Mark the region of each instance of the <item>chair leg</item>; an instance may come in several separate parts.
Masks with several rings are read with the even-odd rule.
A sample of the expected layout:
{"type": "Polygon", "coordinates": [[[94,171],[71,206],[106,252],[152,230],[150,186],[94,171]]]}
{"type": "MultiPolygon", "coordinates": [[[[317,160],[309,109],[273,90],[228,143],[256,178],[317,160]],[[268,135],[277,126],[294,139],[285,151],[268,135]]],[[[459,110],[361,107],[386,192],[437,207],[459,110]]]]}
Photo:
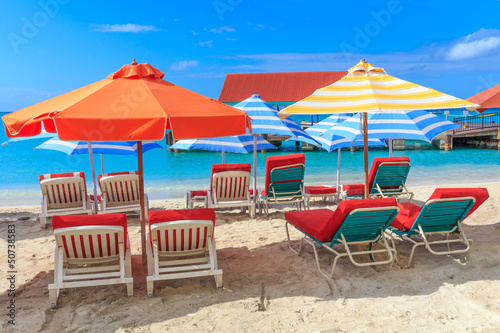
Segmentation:
{"type": "Polygon", "coordinates": [[[153,297],[154,287],[154,281],[149,281],[148,279],[147,284],[147,293],[149,298],[153,297]]]}
{"type": "Polygon", "coordinates": [[[185,194],[185,209],[192,208],[190,207],[189,192],[185,194]]]}
{"type": "Polygon", "coordinates": [[[41,216],[39,217],[40,221],[40,225],[41,229],[45,229],[46,227],[46,218],[45,216],[41,216]]]}
{"type": "Polygon", "coordinates": [[[222,274],[216,274],[215,277],[216,288],[219,289],[221,289],[223,285],[223,278],[222,274]]]}

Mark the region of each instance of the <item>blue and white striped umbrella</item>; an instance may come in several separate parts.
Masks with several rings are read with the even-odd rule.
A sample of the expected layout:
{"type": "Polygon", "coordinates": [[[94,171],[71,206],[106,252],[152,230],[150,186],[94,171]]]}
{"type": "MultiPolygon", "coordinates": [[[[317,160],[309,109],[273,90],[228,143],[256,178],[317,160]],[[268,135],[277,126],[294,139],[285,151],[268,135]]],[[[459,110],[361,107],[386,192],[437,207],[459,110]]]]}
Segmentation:
{"type": "MultiPolygon", "coordinates": [[[[189,150],[190,149],[197,149],[209,151],[227,152],[234,153],[243,153],[245,154],[254,150],[254,143],[252,135],[244,135],[240,136],[234,136],[214,138],[204,139],[191,139],[179,140],[168,148],[189,150]]],[[[276,149],[276,147],[261,137],[257,135],[257,150],[276,149]]]]}
{"type": "MultiPolygon", "coordinates": [[[[350,117],[348,114],[335,114],[326,118],[322,121],[306,129],[306,132],[312,136],[321,146],[321,147],[329,152],[335,149],[344,148],[354,146],[363,146],[364,144],[362,139],[353,141],[350,140],[338,135],[329,134],[328,131],[336,126],[350,117]]],[[[369,139],[367,144],[377,146],[385,146],[385,142],[379,139],[369,139]]],[[[311,143],[311,140],[302,138],[296,139],[307,143],[311,143]]]]}
{"type": "Polygon", "coordinates": [[[255,94],[234,106],[232,106],[247,113],[251,119],[252,130],[252,134],[272,134],[295,137],[300,137],[300,136],[312,139],[301,127],[292,120],[288,118],[282,120],[278,115],[278,111],[265,101],[264,101],[259,95],[255,94]]]}
{"type": "MultiPolygon", "coordinates": [[[[321,144],[321,148],[330,152],[337,148],[338,152],[337,175],[337,193],[339,193],[340,179],[340,148],[344,148],[354,146],[363,146],[364,144],[363,140],[356,140],[352,142],[347,138],[331,134],[326,134],[330,130],[346,120],[351,116],[348,114],[334,114],[306,129],[306,132],[312,136],[317,142],[321,144]]],[[[379,139],[368,139],[368,145],[385,146],[385,142],[379,139]]],[[[311,143],[309,139],[305,138],[292,139],[295,140],[302,141],[307,143],[311,143]]]]}
{"type": "MultiPolygon", "coordinates": [[[[410,139],[431,142],[434,137],[446,131],[462,127],[426,111],[420,110],[415,110],[411,111],[405,110],[382,110],[374,113],[367,113],[368,123],[368,137],[371,139],[410,139]]],[[[360,129],[360,114],[356,114],[323,134],[323,135],[338,135],[346,138],[350,140],[361,140],[362,136],[360,129]]]]}
{"type": "MultiPolygon", "coordinates": [[[[105,154],[128,155],[137,156],[137,141],[127,141],[125,142],[91,142],[93,154],[105,154]]],[[[89,154],[87,141],[63,141],[57,138],[53,138],[34,148],[35,149],[43,149],[60,151],[69,155],[82,154],[89,154]]],[[[149,150],[157,148],[162,148],[160,145],[152,141],[143,141],[143,152],[147,152],[149,150]]]]}

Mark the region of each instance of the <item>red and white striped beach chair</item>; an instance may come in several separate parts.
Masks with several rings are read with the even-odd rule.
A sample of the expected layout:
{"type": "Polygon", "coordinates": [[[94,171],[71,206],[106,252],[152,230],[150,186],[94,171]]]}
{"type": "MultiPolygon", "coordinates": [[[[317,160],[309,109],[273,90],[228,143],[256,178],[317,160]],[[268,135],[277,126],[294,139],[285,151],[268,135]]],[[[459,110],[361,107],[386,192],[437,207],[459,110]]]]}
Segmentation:
{"type": "Polygon", "coordinates": [[[147,244],[147,259],[148,265],[147,288],[148,296],[152,298],[154,289],[154,281],[214,275],[217,289],[222,287],[222,270],[218,268],[214,235],[215,219],[215,213],[213,209],[201,209],[157,211],[149,212],[149,232],[147,244]]]}
{"type": "MultiPolygon", "coordinates": [[[[139,180],[138,171],[128,171],[124,172],[107,173],[98,176],[99,185],[102,193],[101,208],[98,214],[104,214],[122,212],[140,211],[139,190],[139,180]]],[[[145,216],[148,216],[149,204],[147,194],[145,194],[145,216]]]]}
{"type": "Polygon", "coordinates": [[[60,289],[126,283],[129,298],[133,295],[133,281],[131,269],[131,263],[130,244],[127,232],[127,220],[125,214],[108,214],[106,215],[78,216],[73,215],[61,216],[55,216],[52,224],[56,243],[54,259],[54,283],[48,285],[50,302],[52,309],[56,307],[60,289]],[[102,265],[107,262],[110,265],[102,265]]]}
{"type": "Polygon", "coordinates": [[[248,207],[250,217],[255,217],[255,204],[252,199],[250,190],[249,189],[251,166],[249,163],[242,163],[240,164],[218,164],[212,165],[211,184],[210,189],[207,193],[207,202],[208,208],[217,208],[240,207],[243,209],[248,207]]]}
{"type": "Polygon", "coordinates": [[[49,174],[40,175],[39,178],[42,194],[41,208],[42,212],[39,216],[41,227],[45,229],[47,218],[58,215],[79,214],[91,214],[91,208],[90,197],[87,193],[85,180],[85,176],[83,172],[67,172],[69,173],[49,174]]]}

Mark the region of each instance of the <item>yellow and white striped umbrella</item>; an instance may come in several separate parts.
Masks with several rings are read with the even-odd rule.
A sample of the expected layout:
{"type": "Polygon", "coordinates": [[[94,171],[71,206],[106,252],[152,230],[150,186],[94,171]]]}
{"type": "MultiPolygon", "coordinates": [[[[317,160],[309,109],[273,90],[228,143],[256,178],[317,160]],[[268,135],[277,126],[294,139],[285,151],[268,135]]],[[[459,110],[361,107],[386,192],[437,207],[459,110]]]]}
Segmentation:
{"type": "Polygon", "coordinates": [[[374,112],[382,110],[420,110],[466,108],[474,111],[479,105],[442,93],[431,88],[427,88],[407,81],[390,76],[384,70],[362,60],[355,66],[349,69],[348,74],[338,81],[328,86],[318,89],[311,95],[285,108],[278,113],[282,118],[295,114],[326,114],[341,113],[374,112]]]}

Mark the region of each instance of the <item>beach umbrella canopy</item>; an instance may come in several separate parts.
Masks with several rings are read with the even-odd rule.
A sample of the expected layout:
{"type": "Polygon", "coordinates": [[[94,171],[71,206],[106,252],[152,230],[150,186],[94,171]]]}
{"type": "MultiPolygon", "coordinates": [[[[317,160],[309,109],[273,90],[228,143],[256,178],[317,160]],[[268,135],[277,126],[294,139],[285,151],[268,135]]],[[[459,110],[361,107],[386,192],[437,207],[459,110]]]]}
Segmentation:
{"type": "MultiPolygon", "coordinates": [[[[405,110],[385,110],[377,112],[367,112],[369,139],[410,139],[431,142],[433,138],[442,133],[452,129],[461,128],[460,126],[433,114],[422,110],[415,110],[411,111],[405,110]]],[[[350,140],[362,140],[362,134],[359,128],[360,118],[360,114],[358,113],[342,122],[324,133],[326,135],[338,135],[346,138],[350,140]]]]}
{"type": "Polygon", "coordinates": [[[166,130],[170,129],[175,139],[214,137],[245,134],[247,128],[250,128],[250,121],[247,114],[222,103],[163,80],[164,73],[148,64],[138,64],[133,61],[132,65],[125,65],[121,69],[102,80],[6,115],[2,117],[8,137],[21,136],[30,136],[40,134],[42,122],[48,132],[57,132],[60,139],[79,141],[125,141],[162,140],[166,130]]]}
{"type": "MultiPolygon", "coordinates": [[[[92,142],[92,154],[101,154],[101,173],[104,174],[104,154],[123,155],[127,155],[138,156],[137,151],[137,141],[126,141],[124,142],[92,142]]],[[[36,150],[40,149],[45,150],[53,150],[63,152],[70,156],[80,154],[89,154],[88,146],[88,142],[84,141],[63,141],[57,138],[52,138],[34,148],[36,150]]],[[[156,148],[162,148],[162,146],[152,141],[143,141],[142,148],[143,153],[156,148]]],[[[93,163],[91,166],[92,173],[95,173],[95,168],[93,163]]]]}
{"type": "MultiPolygon", "coordinates": [[[[241,102],[234,105],[234,107],[247,113],[251,117],[252,132],[254,135],[254,145],[257,145],[256,140],[256,134],[270,134],[288,136],[295,138],[301,138],[308,139],[308,142],[319,147],[319,144],[298,125],[291,119],[281,119],[278,115],[278,111],[265,101],[257,94],[253,94],[253,95],[241,102]]],[[[256,152],[258,149],[254,146],[254,192],[257,193],[257,182],[256,171],[257,167],[256,163],[256,152]]],[[[257,198],[255,195],[254,199],[256,202],[257,198]]]]}
{"type": "Polygon", "coordinates": [[[49,133],[43,129],[42,129],[40,134],[36,135],[37,136],[23,137],[14,137],[7,140],[0,145],[3,146],[7,145],[11,143],[23,141],[28,140],[39,139],[43,139],[52,138],[58,135],[55,133],[49,133]]]}
{"type": "MultiPolygon", "coordinates": [[[[42,149],[59,151],[69,155],[84,154],[88,154],[88,143],[85,141],[63,141],[57,138],[52,138],[34,148],[35,149],[42,149]]],[[[137,156],[137,141],[126,141],[124,142],[92,142],[92,152],[95,154],[103,154],[128,155],[137,156]]],[[[143,147],[143,153],[156,148],[162,148],[162,146],[152,141],[143,141],[142,145],[143,147]]]]}
{"type": "MultiPolygon", "coordinates": [[[[244,135],[240,136],[234,136],[214,138],[204,139],[191,139],[179,140],[169,148],[188,150],[191,149],[197,149],[211,151],[237,153],[241,153],[245,154],[254,151],[254,141],[252,135],[244,135]]],[[[257,136],[257,150],[276,149],[276,147],[261,137],[257,136]]]]}
{"type": "MultiPolygon", "coordinates": [[[[348,74],[338,81],[328,86],[318,89],[311,95],[287,107],[279,112],[280,116],[285,117],[295,114],[325,114],[363,112],[363,136],[366,144],[368,139],[366,112],[377,112],[385,110],[421,110],[466,108],[470,110],[477,109],[479,105],[437,91],[432,88],[428,88],[388,75],[384,70],[362,60],[355,66],[349,69],[348,74]]],[[[368,193],[368,156],[367,143],[364,147],[365,189],[365,197],[368,193]]]]}
{"type": "Polygon", "coordinates": [[[134,59],[131,65],[127,65],[102,80],[6,115],[2,119],[8,137],[37,135],[41,133],[42,122],[47,132],[57,132],[61,140],[89,141],[89,156],[93,164],[90,141],[138,141],[138,159],[140,199],[141,210],[142,256],[145,262],[145,238],[144,193],[142,155],[142,140],[162,140],[166,129],[171,129],[175,139],[214,137],[245,134],[247,128],[250,128],[250,121],[246,113],[163,80],[164,73],[148,64],[137,64],[134,59]]]}

